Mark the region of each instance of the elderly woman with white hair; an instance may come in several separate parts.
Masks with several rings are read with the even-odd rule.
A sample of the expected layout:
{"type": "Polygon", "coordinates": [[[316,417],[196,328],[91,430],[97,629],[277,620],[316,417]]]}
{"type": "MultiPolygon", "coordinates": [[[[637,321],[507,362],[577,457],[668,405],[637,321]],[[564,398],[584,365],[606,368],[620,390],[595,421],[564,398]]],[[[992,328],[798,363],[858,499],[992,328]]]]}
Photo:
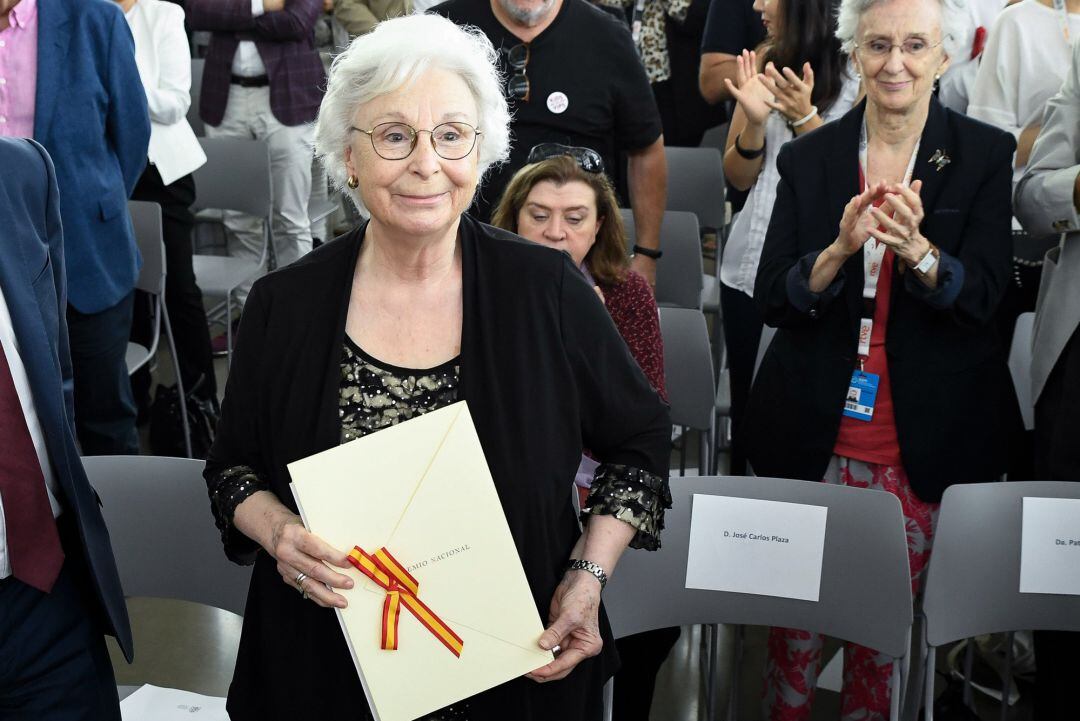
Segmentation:
{"type": "MultiPolygon", "coordinates": [[[[755,299],[766,323],[778,329],[755,378],[744,422],[747,457],[758,474],[878,489],[897,495],[905,514],[913,590],[929,558],[937,505],[949,484],[994,481],[1005,468],[1009,432],[1020,416],[992,318],[1008,282],[1011,262],[1010,216],[1011,162],[1016,140],[1009,134],[944,108],[931,93],[935,81],[950,63],[942,44],[949,31],[942,0],[841,0],[837,33],[862,79],[866,98],[841,118],[786,144],[775,160],[780,179],[755,284],[755,299]]],[[[822,638],[804,631],[772,630],[764,693],[767,719],[809,719],[822,638]]],[[[881,719],[889,717],[891,659],[852,644],[845,646],[843,719],[881,719]]]]}
{"type": "Polygon", "coordinates": [[[507,156],[509,117],[489,40],[437,16],[411,16],[382,23],[335,59],[316,129],[317,152],[328,172],[371,217],[363,225],[256,283],[246,306],[215,440],[204,472],[226,552],[235,562],[255,562],[228,709],[232,720],[337,717],[368,718],[364,694],[333,610],[347,601],[333,589],[350,588],[345,554],[305,530],[288,489],[287,463],[461,400],[467,400],[536,604],[550,624],[538,643],[544,648],[562,647],[554,663],[435,714],[431,719],[585,720],[601,717],[603,684],[615,669],[613,644],[600,601],[601,587],[627,545],[655,548],[670,498],[667,488],[670,421],[668,411],[633,360],[593,290],[567,256],[464,216],[485,170],[507,156]],[[570,496],[583,443],[602,461],[581,529],[570,496]]]}

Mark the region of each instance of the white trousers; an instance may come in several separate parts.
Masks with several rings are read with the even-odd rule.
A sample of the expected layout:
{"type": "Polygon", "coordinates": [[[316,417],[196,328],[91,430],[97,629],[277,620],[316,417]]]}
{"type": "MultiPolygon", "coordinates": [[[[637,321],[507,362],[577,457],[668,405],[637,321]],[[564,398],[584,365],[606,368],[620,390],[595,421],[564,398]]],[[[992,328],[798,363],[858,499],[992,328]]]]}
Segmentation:
{"type": "MultiPolygon", "coordinates": [[[[271,112],[268,87],[246,88],[231,84],[225,115],[219,126],[206,126],[206,137],[235,137],[266,140],[269,146],[273,203],[272,242],[277,267],[288,265],[312,250],[311,226],[308,216],[308,205],[312,182],[313,125],[286,126],[279,122],[271,112]]],[[[225,211],[224,221],[231,237],[230,255],[257,261],[263,250],[263,232],[261,219],[233,211],[225,211]]],[[[250,288],[250,282],[237,290],[237,298],[242,307],[250,288]]]]}

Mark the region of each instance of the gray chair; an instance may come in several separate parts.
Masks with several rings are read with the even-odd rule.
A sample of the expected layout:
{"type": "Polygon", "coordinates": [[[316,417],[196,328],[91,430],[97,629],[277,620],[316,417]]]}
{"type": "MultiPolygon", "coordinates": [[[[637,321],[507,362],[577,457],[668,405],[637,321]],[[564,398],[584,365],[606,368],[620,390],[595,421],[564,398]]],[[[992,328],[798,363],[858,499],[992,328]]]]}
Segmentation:
{"type": "MultiPolygon", "coordinates": [[[[605,592],[604,602],[615,638],[660,628],[697,624],[723,623],[790,627],[818,632],[878,650],[898,660],[893,669],[892,720],[899,717],[901,667],[907,659],[912,621],[912,602],[905,528],[900,503],[895,496],[882,492],[830,484],[757,477],[675,477],[671,478],[672,507],[666,514],[662,548],[655,552],[629,551],[623,556],[605,592]],[[819,602],[685,588],[693,494],[705,494],[825,506],[828,510],[819,602]]],[[[731,679],[731,689],[738,689],[737,678],[731,679]]],[[[729,705],[729,719],[737,711],[729,705]]]]}
{"type": "Polygon", "coordinates": [[[1035,312],[1021,313],[1017,318],[1008,359],[1008,365],[1020,407],[1025,429],[1031,431],[1034,427],[1034,400],[1032,396],[1032,383],[1031,372],[1033,332],[1035,312]]]}
{"type": "MultiPolygon", "coordinates": [[[[698,310],[662,307],[659,311],[661,333],[664,346],[665,383],[671,410],[671,418],[674,425],[697,430],[699,434],[699,473],[710,473],[712,455],[709,450],[712,435],[714,378],[712,359],[705,316],[698,310]]],[[[680,457],[680,471],[685,473],[686,459],[686,436],[684,432],[680,457]]]]}
{"type": "MultiPolygon", "coordinates": [[[[129,201],[128,207],[137,243],[142,259],[142,264],[135,288],[150,295],[153,315],[153,334],[149,347],[128,341],[126,353],[126,362],[129,376],[156,357],[163,328],[170,353],[176,378],[178,398],[186,398],[174,339],[164,298],[167,273],[160,206],[156,203],[141,201],[129,201]]],[[[192,454],[189,423],[186,403],[179,403],[186,455],[190,458],[192,454]]]]}
{"type": "Polygon", "coordinates": [[[90,482],[101,498],[103,515],[110,534],[125,595],[176,599],[212,606],[243,615],[251,570],[226,560],[212,514],[202,473],[205,463],[199,460],[148,456],[99,456],[82,458],[90,482]]]}
{"type": "Polygon", "coordinates": [[[211,255],[194,255],[193,264],[198,284],[204,295],[223,299],[207,313],[212,322],[224,323],[230,361],[233,343],[232,328],[234,293],[239,286],[255,278],[267,267],[270,242],[273,207],[269,152],[267,141],[235,138],[199,138],[200,143],[207,157],[207,162],[194,172],[197,196],[193,210],[211,209],[230,210],[255,215],[263,220],[264,235],[261,255],[256,263],[245,259],[211,255]]]}
{"type": "MultiPolygon", "coordinates": [[[[689,211],[696,215],[703,232],[714,232],[718,241],[725,235],[727,226],[726,195],[722,151],[713,147],[686,148],[682,147],[665,147],[668,170],[667,197],[666,209],[670,211],[689,211]]],[[[716,314],[719,321],[720,286],[719,281],[719,261],[720,249],[717,248],[717,273],[705,277],[701,295],[701,307],[707,313],[716,314]]]]}
{"type": "MultiPolygon", "coordinates": [[[[665,211],[660,230],[660,246],[664,255],[657,265],[656,298],[658,306],[701,309],[701,293],[704,278],[697,218],[692,213],[665,211]]],[[[631,209],[620,209],[627,235],[628,246],[632,246],[636,238],[636,228],[631,209]]]]}
{"type": "MultiPolygon", "coordinates": [[[[725,368],[720,373],[714,404],[715,415],[713,447],[714,457],[713,461],[715,470],[717,461],[716,455],[719,451],[721,443],[730,439],[731,394],[729,369],[725,368]],[[720,431],[721,427],[727,429],[722,435],[720,431]]],[[[767,325],[762,327],[758,350],[753,371],[754,377],[777,330],[767,325]]]]}
{"type": "MultiPolygon", "coordinates": [[[[928,649],[924,680],[925,720],[933,721],[933,686],[936,648],[958,640],[988,633],[1009,632],[1022,629],[1080,631],[1080,596],[1019,593],[1023,497],[1080,499],[1080,482],[1025,481],[954,485],[946,490],[940,508],[933,549],[924,587],[923,608],[928,649]]],[[[1001,718],[1006,718],[1007,707],[1003,699],[1001,718]]]]}
{"type": "Polygon", "coordinates": [[[196,136],[203,137],[205,133],[205,126],[199,114],[199,106],[203,73],[205,64],[205,60],[201,58],[192,58],[191,63],[191,72],[190,105],[186,117],[196,136]]]}

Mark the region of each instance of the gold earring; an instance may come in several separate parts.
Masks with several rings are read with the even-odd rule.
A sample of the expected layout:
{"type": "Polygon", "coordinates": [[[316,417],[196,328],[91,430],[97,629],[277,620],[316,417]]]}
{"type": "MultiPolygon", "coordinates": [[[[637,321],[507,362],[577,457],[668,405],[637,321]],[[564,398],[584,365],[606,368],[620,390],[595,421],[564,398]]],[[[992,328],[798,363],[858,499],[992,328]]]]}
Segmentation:
{"type": "Polygon", "coordinates": [[[350,175],[347,180],[347,186],[351,189],[355,190],[359,186],[359,181],[358,177],[354,175],[350,175]]]}

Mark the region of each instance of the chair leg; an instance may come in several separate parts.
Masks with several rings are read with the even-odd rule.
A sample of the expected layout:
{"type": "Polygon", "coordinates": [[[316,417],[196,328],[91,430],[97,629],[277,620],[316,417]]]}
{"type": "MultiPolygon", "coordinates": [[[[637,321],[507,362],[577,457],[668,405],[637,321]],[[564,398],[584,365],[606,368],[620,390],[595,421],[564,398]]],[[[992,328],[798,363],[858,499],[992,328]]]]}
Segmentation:
{"type": "Polygon", "coordinates": [[[1000,711],[1000,717],[1001,721],[1006,721],[1008,714],[1008,709],[1009,705],[1008,701],[1011,688],[1011,670],[1013,659],[1013,650],[1014,632],[1009,631],[1006,635],[1006,655],[1003,679],[1002,697],[1000,711]]]}
{"type": "Polygon", "coordinates": [[[974,708],[972,678],[974,658],[974,639],[968,639],[965,651],[964,664],[964,678],[963,699],[964,705],[971,709],[974,708]]]}
{"type": "Polygon", "coordinates": [[[732,670],[730,676],[730,686],[728,692],[727,717],[728,721],[737,721],[739,714],[739,688],[741,676],[741,664],[743,652],[744,626],[738,625],[732,627],[732,670]]]}
{"type": "Polygon", "coordinates": [[[186,455],[189,459],[193,457],[190,428],[186,404],[186,396],[180,365],[170,321],[163,302],[162,305],[162,319],[169,348],[175,372],[186,455]]]}
{"type": "Polygon", "coordinates": [[[933,721],[934,713],[934,688],[936,668],[936,658],[935,647],[928,645],[928,652],[925,666],[924,677],[924,721],[933,721]]]}
{"type": "Polygon", "coordinates": [[[680,476],[685,476],[686,468],[686,453],[687,433],[687,429],[685,426],[681,426],[682,431],[680,437],[680,476]]]}
{"type": "Polygon", "coordinates": [[[710,475],[710,430],[703,430],[699,432],[699,452],[698,475],[710,475]]]}
{"type": "Polygon", "coordinates": [[[610,678],[605,685],[603,691],[604,721],[612,721],[613,707],[613,690],[614,678],[610,678]]]}
{"type": "Polygon", "coordinates": [[[900,721],[901,695],[901,660],[894,660],[892,664],[891,694],[890,697],[890,717],[891,721],[900,721]]]}
{"type": "Polygon", "coordinates": [[[231,368],[231,360],[233,347],[232,330],[232,290],[229,290],[226,295],[226,315],[225,319],[226,331],[226,355],[227,367],[231,368]]]}

